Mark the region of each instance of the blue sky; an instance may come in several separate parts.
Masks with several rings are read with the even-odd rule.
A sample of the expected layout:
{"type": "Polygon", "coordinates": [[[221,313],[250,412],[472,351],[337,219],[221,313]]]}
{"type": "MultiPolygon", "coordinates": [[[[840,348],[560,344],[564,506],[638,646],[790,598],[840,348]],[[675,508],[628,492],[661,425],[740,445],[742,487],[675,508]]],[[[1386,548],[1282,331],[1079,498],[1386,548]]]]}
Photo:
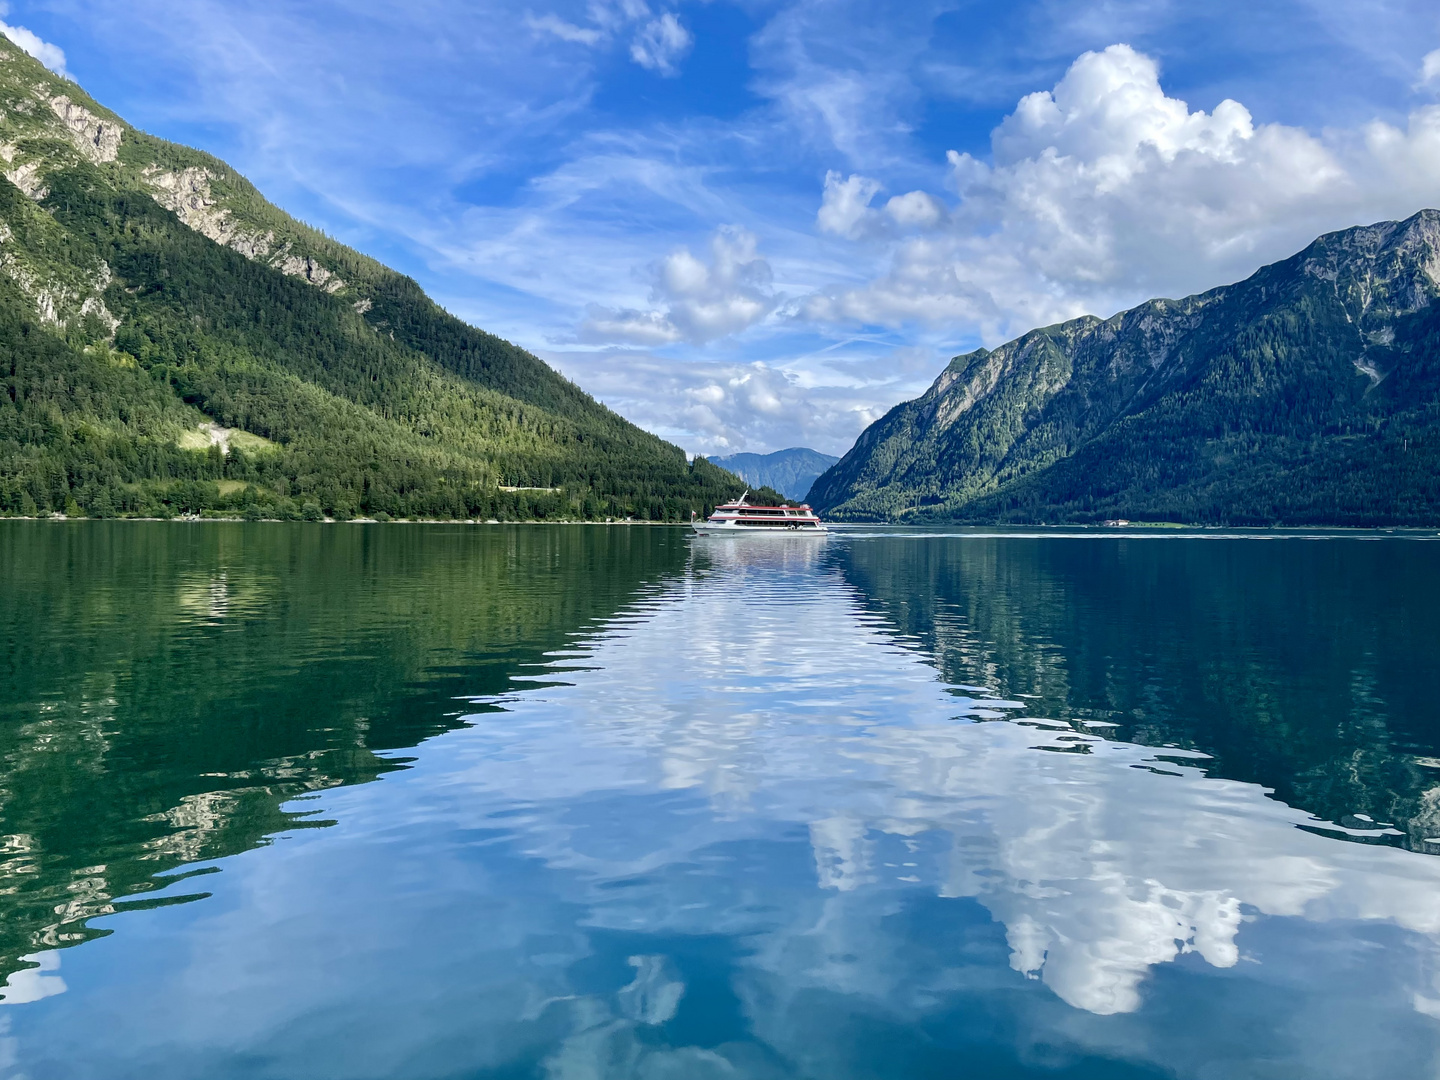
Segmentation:
{"type": "Polygon", "coordinates": [[[623,414],[698,453],[761,452],[798,444],[838,453],[890,406],[923,390],[953,354],[1084,312],[1107,315],[1154,295],[1181,295],[1238,279],[1328,230],[1440,206],[1440,4],[1412,2],[941,2],[875,3],[864,0],[438,0],[256,3],[239,0],[16,0],[3,21],[134,125],[223,156],[288,211],[415,277],[448,309],[539,354],[623,414]]]}

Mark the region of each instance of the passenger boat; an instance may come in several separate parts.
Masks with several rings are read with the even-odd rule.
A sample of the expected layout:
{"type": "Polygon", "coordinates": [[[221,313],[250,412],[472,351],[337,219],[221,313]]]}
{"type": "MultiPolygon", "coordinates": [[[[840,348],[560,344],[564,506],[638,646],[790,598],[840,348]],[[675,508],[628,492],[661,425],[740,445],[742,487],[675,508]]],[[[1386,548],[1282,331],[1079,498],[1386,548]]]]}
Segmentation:
{"type": "Polygon", "coordinates": [[[734,502],[717,506],[712,514],[703,521],[691,519],[696,532],[705,535],[769,534],[824,534],[827,529],[809,505],[795,506],[759,505],[748,503],[748,491],[734,502]]]}

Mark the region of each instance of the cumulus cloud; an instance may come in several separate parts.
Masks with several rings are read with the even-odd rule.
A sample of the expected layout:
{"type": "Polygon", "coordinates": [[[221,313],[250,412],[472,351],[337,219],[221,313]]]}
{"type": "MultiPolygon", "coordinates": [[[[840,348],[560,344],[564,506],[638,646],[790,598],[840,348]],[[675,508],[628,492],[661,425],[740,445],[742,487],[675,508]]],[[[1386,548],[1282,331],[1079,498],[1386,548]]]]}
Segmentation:
{"type": "Polygon", "coordinates": [[[681,23],[677,15],[667,12],[646,24],[633,39],[630,49],[631,58],[639,65],[666,77],[673,77],[679,74],[678,62],[691,48],[694,40],[692,34],[681,23]]]}
{"type": "Polygon", "coordinates": [[[948,219],[948,213],[941,200],[926,192],[917,190],[890,198],[881,209],[873,207],[871,202],[884,188],[879,181],[856,174],[842,180],[839,172],[827,172],[821,207],[817,215],[817,225],[821,231],[851,239],[891,237],[901,230],[934,228],[948,219]]]}
{"type": "Polygon", "coordinates": [[[818,293],[800,307],[811,318],[895,326],[912,320],[961,325],[994,339],[1088,311],[1104,314],[1153,295],[1180,295],[1242,277],[1261,264],[1292,254],[1320,232],[1387,217],[1402,217],[1440,201],[1440,105],[1416,109],[1404,130],[1377,120],[1357,130],[1313,135],[1300,128],[1257,123],[1243,104],[1226,99],[1207,114],[1163,93],[1156,61],[1124,44],[1081,55],[1052,90],[1027,94],[992,134],[992,163],[951,151],[952,206],[930,193],[914,192],[891,199],[882,212],[871,205],[880,183],[860,177],[826,177],[820,228],[852,238],[883,235],[885,226],[909,226],[890,235],[889,270],[863,287],[818,293]]]}
{"type": "MultiPolygon", "coordinates": [[[[713,455],[742,451],[766,451],[800,444],[835,453],[843,452],[860,432],[884,412],[876,403],[875,384],[891,385],[921,369],[922,378],[928,379],[935,358],[929,350],[899,350],[899,354],[875,359],[874,383],[833,377],[818,386],[805,370],[790,369],[778,362],[705,359],[679,360],[639,351],[608,351],[600,359],[593,353],[544,353],[544,358],[630,420],[695,452],[713,455]]],[[[877,396],[888,398],[900,393],[893,389],[877,396]]]]}
{"type": "Polygon", "coordinates": [[[767,316],[777,306],[769,263],[758,253],[757,237],[743,229],[728,227],[718,230],[711,242],[710,262],[704,262],[682,246],[651,267],[651,310],[591,308],[580,330],[581,341],[652,345],[684,340],[699,344],[742,331],[767,316]]]}
{"type": "Polygon", "coordinates": [[[934,196],[919,190],[893,197],[886,203],[885,212],[894,223],[902,227],[932,228],[942,223],[948,216],[943,203],[934,196]]]}
{"type": "Polygon", "coordinates": [[[45,41],[28,29],[20,26],[12,26],[3,21],[3,17],[9,15],[8,4],[0,4],[0,33],[18,47],[56,73],[66,78],[71,77],[66,67],[66,59],[63,51],[60,47],[45,41]]]}
{"type": "Polygon", "coordinates": [[[830,171],[826,173],[822,203],[817,216],[817,225],[823,231],[853,239],[858,238],[874,228],[875,213],[869,204],[881,190],[883,186],[876,180],[857,175],[842,179],[840,172],[830,171]]]}
{"type": "Polygon", "coordinates": [[[604,35],[600,30],[592,27],[582,27],[564,20],[552,14],[539,16],[527,15],[525,22],[530,29],[538,34],[548,34],[566,42],[588,45],[596,45],[604,35]]]}

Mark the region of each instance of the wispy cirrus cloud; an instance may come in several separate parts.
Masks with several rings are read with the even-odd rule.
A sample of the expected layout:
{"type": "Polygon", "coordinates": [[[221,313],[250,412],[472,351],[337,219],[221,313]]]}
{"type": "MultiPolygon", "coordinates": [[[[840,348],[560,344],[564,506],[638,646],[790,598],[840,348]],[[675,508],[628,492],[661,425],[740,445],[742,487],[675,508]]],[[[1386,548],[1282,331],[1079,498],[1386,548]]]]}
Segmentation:
{"type": "Polygon", "coordinates": [[[596,45],[604,38],[604,32],[596,27],[584,27],[566,21],[553,14],[537,16],[526,14],[525,25],[538,34],[549,35],[566,42],[588,45],[596,45]]]}
{"type": "Polygon", "coordinates": [[[630,46],[630,57],[635,63],[668,77],[678,75],[678,62],[691,48],[694,42],[693,35],[683,26],[675,12],[665,12],[657,18],[646,23],[635,36],[630,46]]]}
{"type": "Polygon", "coordinates": [[[694,36],[675,11],[664,11],[653,17],[650,8],[641,0],[624,0],[618,4],[592,3],[587,11],[588,25],[568,21],[555,14],[536,15],[527,13],[524,23],[536,34],[549,36],[565,42],[595,47],[628,29],[633,30],[627,53],[633,62],[664,77],[672,78],[678,75],[680,62],[694,44],[694,36]]]}

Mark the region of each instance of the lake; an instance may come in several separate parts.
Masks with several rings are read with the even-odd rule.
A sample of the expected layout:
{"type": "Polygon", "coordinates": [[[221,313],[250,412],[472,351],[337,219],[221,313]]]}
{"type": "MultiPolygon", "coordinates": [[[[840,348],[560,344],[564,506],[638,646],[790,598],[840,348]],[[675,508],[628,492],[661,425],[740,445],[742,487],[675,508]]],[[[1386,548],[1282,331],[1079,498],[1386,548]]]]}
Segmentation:
{"type": "Polygon", "coordinates": [[[704,538],[661,527],[377,525],[0,521],[0,814],[0,1076],[19,1078],[521,1078],[1415,1078],[1440,1074],[1440,544],[1419,535],[842,530],[828,538],[704,538]]]}

